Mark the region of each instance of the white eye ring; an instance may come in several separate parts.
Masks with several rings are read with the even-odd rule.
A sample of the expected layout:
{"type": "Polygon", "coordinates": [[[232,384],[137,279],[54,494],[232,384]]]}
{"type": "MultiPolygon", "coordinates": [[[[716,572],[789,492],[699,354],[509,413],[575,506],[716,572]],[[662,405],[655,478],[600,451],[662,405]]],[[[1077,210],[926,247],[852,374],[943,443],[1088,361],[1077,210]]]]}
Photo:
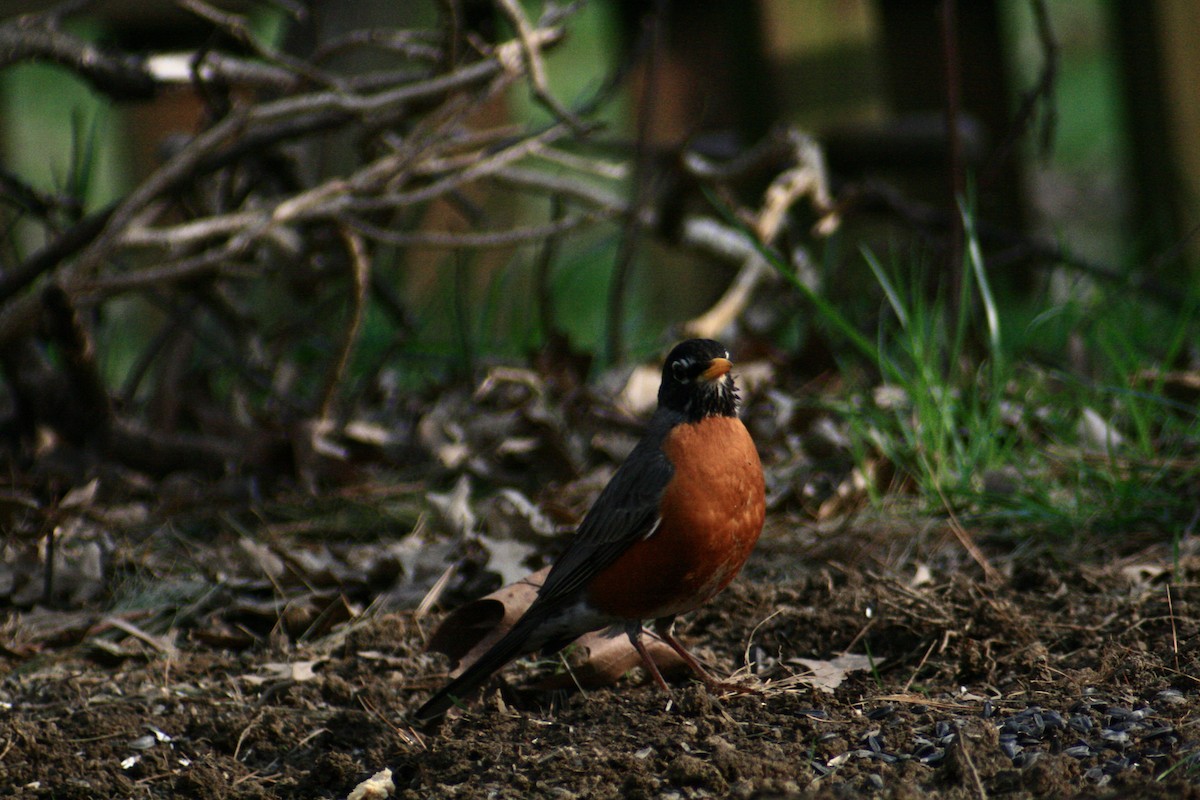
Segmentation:
{"type": "Polygon", "coordinates": [[[680,383],[688,383],[690,380],[687,375],[687,369],[691,362],[684,360],[677,360],[671,364],[673,377],[680,383]]]}

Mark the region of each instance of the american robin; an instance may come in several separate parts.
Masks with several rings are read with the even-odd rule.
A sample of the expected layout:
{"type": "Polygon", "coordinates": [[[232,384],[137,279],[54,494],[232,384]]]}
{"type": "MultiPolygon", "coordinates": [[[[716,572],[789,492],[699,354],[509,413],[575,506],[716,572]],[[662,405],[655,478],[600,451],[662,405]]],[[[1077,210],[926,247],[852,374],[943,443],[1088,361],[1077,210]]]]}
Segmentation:
{"type": "Polygon", "coordinates": [[[653,620],[656,633],[710,686],[719,685],[671,633],[676,616],[703,604],[727,586],[738,573],[758,540],[765,517],[765,483],[756,447],[737,414],[738,398],[727,350],[715,340],[692,339],[675,346],[664,364],[656,409],[645,434],[598,497],[547,576],[535,600],[507,634],[462,673],[433,695],[416,713],[418,723],[433,722],[514,658],[537,651],[555,652],[583,634],[609,626],[628,637],[658,685],[670,691],[641,641],[644,620],[653,620]]]}

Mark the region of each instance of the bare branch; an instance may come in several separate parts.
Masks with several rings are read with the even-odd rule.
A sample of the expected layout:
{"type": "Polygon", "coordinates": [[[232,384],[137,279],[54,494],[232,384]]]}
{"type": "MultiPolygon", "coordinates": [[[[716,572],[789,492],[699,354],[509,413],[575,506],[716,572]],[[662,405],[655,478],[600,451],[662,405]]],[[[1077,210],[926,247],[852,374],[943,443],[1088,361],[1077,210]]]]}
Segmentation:
{"type": "Polygon", "coordinates": [[[560,120],[567,123],[577,135],[585,135],[589,129],[550,92],[544,64],[541,55],[541,43],[534,27],[529,21],[517,0],[495,0],[496,4],[512,23],[517,32],[521,48],[521,53],[527,69],[531,86],[536,98],[560,120]]]}
{"type": "Polygon", "coordinates": [[[86,80],[98,91],[118,100],[145,100],[154,96],[156,83],[139,58],[106,50],[58,29],[57,23],[63,12],[59,10],[46,15],[26,15],[0,25],[0,69],[18,63],[29,61],[44,61],[58,64],[71,70],[86,80]]]}
{"type": "Polygon", "coordinates": [[[490,232],[449,232],[427,231],[404,233],[389,231],[354,218],[348,219],[348,224],[370,238],[390,244],[405,246],[428,246],[452,249],[475,249],[509,247],[524,243],[537,242],[614,217],[616,213],[599,211],[583,214],[571,215],[547,224],[512,228],[490,232]]]}

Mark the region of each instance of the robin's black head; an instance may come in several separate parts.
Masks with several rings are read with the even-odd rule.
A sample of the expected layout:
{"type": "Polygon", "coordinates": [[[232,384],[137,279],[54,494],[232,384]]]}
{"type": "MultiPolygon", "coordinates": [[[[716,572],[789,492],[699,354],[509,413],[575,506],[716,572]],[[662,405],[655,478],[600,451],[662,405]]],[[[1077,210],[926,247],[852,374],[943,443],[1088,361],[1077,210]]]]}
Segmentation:
{"type": "Polygon", "coordinates": [[[737,416],[737,391],[730,371],[732,367],[728,351],[718,342],[708,339],[693,339],[682,342],[671,351],[665,362],[658,397],[659,406],[681,413],[690,420],[697,420],[710,416],[737,416]]]}

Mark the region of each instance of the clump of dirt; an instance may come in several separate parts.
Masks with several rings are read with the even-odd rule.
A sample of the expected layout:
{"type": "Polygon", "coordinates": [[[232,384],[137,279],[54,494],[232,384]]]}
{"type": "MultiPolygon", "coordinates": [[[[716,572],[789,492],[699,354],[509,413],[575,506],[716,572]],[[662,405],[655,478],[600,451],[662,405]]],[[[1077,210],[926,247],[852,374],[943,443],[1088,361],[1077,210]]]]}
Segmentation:
{"type": "Polygon", "coordinates": [[[6,650],[0,754],[0,796],[20,798],[176,797],[213,798],[344,798],[358,782],[385,767],[392,770],[398,797],[895,797],[1200,797],[1200,642],[1194,596],[1200,564],[1184,561],[1173,574],[1151,562],[1100,567],[1040,563],[1015,567],[1004,582],[988,587],[968,569],[837,566],[809,572],[778,560],[779,544],[767,541],[741,580],[713,603],[684,621],[680,633],[700,654],[758,692],[715,697],[698,685],[681,681],[670,701],[636,671],[611,689],[538,693],[534,673],[557,669],[557,663],[513,666],[498,675],[482,699],[429,733],[409,728],[404,719],[441,681],[444,664],[420,651],[430,623],[397,613],[365,614],[315,641],[232,651],[195,638],[176,642],[130,640],[117,653],[87,645],[29,655],[6,650]],[[829,692],[804,684],[802,659],[831,662],[844,651],[865,656],[867,668],[836,673],[829,692]]]}

